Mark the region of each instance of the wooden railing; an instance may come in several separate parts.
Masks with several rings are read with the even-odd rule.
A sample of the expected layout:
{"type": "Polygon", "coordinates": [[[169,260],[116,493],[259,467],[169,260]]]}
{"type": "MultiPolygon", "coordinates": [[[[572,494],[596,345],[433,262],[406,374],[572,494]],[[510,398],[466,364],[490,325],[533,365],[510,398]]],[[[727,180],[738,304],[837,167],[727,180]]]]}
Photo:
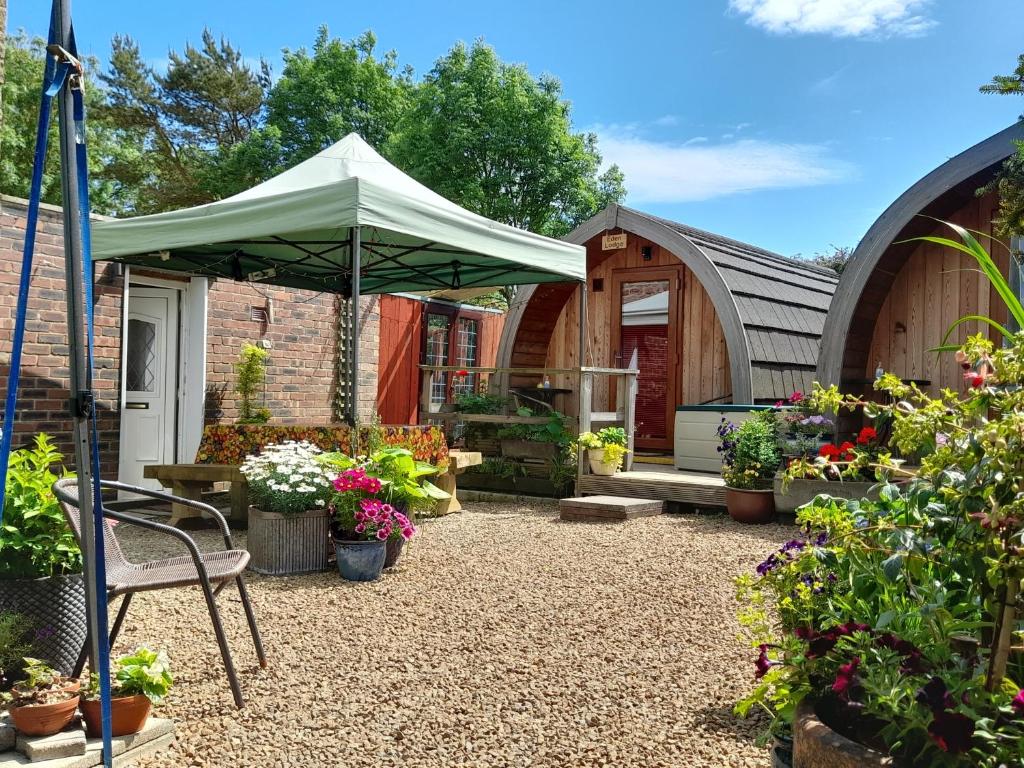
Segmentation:
{"type": "MultiPolygon", "coordinates": [[[[452,378],[458,374],[471,377],[474,392],[487,392],[507,397],[512,395],[510,381],[535,380],[539,382],[555,377],[576,382],[576,414],[568,414],[571,430],[576,434],[618,424],[624,428],[628,442],[624,468],[628,470],[632,465],[638,373],[637,368],[511,368],[420,365],[421,373],[420,400],[420,421],[496,423],[501,424],[545,424],[549,419],[545,416],[522,416],[515,414],[472,414],[456,412],[452,409],[434,410],[440,405],[452,405],[452,378]],[[594,410],[596,383],[608,379],[609,386],[600,391],[615,394],[615,410],[607,410],[611,394],[603,409],[594,410]],[[444,383],[444,400],[441,404],[433,398],[434,374],[448,374],[444,383]]],[[[528,388],[520,387],[519,397],[538,403],[538,399],[527,396],[528,388]]],[[[586,461],[579,461],[579,474],[588,471],[586,461]]]]}

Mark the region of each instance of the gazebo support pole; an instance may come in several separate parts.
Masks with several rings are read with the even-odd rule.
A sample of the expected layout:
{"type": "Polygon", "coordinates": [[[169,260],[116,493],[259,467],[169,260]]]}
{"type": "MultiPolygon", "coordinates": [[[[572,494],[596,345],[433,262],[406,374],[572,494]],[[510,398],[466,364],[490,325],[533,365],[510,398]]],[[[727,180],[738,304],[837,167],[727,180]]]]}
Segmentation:
{"type": "Polygon", "coordinates": [[[351,337],[351,347],[350,418],[352,433],[352,456],[358,455],[359,449],[359,422],[358,411],[360,352],[359,348],[360,340],[360,283],[361,261],[361,230],[359,226],[353,226],[351,230],[351,296],[350,303],[352,315],[350,326],[351,337]]]}
{"type": "MultiPolygon", "coordinates": [[[[590,380],[583,370],[586,364],[587,338],[587,280],[585,279],[579,284],[579,305],[578,309],[579,321],[579,356],[578,360],[579,372],[577,384],[578,407],[577,434],[590,430],[590,414],[592,410],[590,380]]],[[[584,471],[583,452],[577,451],[577,482],[582,476],[584,471]]]]}

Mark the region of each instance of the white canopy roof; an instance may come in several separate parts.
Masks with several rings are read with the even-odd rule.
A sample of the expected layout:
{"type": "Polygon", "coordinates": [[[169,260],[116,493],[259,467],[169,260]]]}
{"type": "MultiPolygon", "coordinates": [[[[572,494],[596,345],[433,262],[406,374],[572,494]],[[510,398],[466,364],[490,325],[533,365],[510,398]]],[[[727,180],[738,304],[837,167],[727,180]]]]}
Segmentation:
{"type": "Polygon", "coordinates": [[[351,232],[360,226],[361,254],[360,290],[365,293],[408,291],[445,291],[505,285],[584,280],[587,271],[584,248],[495,222],[464,209],[428,189],[386,161],[358,135],[353,133],[306,161],[253,188],[230,198],[190,209],[92,224],[92,257],[213,276],[224,276],[308,289],[346,292],[351,284],[351,232]]]}

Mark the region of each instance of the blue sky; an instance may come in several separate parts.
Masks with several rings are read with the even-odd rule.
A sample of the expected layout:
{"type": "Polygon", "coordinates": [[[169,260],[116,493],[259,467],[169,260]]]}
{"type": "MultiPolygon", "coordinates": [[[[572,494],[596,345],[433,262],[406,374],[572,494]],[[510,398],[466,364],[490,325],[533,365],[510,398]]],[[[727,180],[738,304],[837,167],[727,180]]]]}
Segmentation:
{"type": "MultiPolygon", "coordinates": [[[[834,245],[854,245],[882,210],[915,180],[949,157],[1012,123],[1024,110],[1024,99],[979,95],[976,88],[994,74],[1011,72],[1024,48],[1024,3],[1019,0],[688,0],[460,2],[456,1],[367,3],[295,0],[291,2],[182,0],[160,3],[119,0],[74,0],[75,22],[81,49],[104,59],[113,33],[133,35],[153,62],[166,60],[167,50],[197,40],[204,25],[226,36],[249,57],[266,56],[279,71],[280,49],[310,45],[318,25],[326,23],[334,36],[349,38],[372,28],[382,49],[393,49],[420,74],[456,41],[483,37],[506,60],[525,63],[534,73],[548,72],[561,79],[578,128],[597,131],[605,158],[623,166],[630,195],[628,205],[791,255],[810,255],[834,245]]],[[[10,0],[8,29],[44,33],[48,2],[10,0]]]]}

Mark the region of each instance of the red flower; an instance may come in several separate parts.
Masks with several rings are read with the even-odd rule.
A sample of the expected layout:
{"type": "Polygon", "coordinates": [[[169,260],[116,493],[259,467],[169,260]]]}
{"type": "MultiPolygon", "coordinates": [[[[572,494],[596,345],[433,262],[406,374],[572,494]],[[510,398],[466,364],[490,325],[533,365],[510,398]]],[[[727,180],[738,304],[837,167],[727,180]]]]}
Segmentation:
{"type": "Polygon", "coordinates": [[[965,715],[947,711],[942,711],[935,714],[931,723],[928,727],[928,733],[941,749],[952,754],[959,754],[967,752],[970,748],[975,726],[974,722],[965,715]]]}
{"type": "Polygon", "coordinates": [[[819,450],[819,456],[827,458],[832,461],[836,460],[840,454],[840,450],[834,444],[828,443],[821,446],[819,450]]]}
{"type": "Polygon", "coordinates": [[[877,433],[875,429],[871,427],[864,427],[859,433],[856,440],[857,444],[862,445],[866,445],[877,439],[877,433]]]}
{"type": "Polygon", "coordinates": [[[460,377],[465,377],[469,375],[469,372],[466,370],[459,370],[455,372],[455,376],[460,377]]]}
{"type": "Polygon", "coordinates": [[[857,669],[860,663],[860,657],[855,657],[847,664],[840,666],[835,680],[832,686],[832,691],[842,698],[848,698],[850,688],[853,684],[857,669]]]}
{"type": "Polygon", "coordinates": [[[1011,705],[1017,714],[1024,717],[1024,687],[1017,694],[1011,702],[1011,705]]]}
{"type": "Polygon", "coordinates": [[[792,393],[788,399],[789,403],[794,405],[800,402],[804,399],[804,395],[801,391],[797,390],[792,393]]]}

